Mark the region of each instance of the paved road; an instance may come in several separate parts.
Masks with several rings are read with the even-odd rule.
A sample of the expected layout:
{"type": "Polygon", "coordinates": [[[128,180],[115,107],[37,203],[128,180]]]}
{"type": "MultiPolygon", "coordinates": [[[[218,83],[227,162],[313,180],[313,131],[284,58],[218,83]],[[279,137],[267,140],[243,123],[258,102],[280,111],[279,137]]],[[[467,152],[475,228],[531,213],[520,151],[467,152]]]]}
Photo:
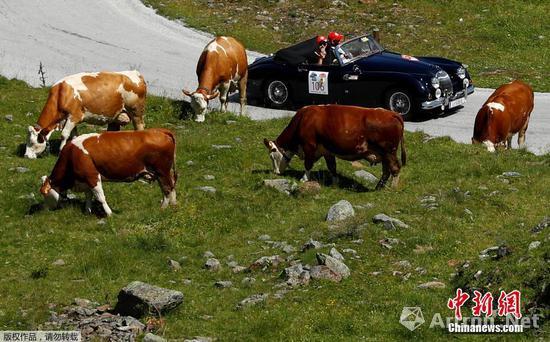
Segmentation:
{"type": "MultiPolygon", "coordinates": [[[[186,27],[179,23],[163,18],[137,0],[73,0],[69,1],[55,0],[0,0],[0,74],[9,78],[21,79],[34,86],[41,85],[37,73],[40,62],[45,66],[47,84],[51,84],[66,75],[83,71],[139,69],[148,81],[150,93],[182,100],[181,88],[195,88],[197,83],[195,73],[196,62],[203,48],[212,37],[206,34],[186,27]]],[[[407,130],[422,130],[431,135],[449,135],[457,141],[469,143],[471,137],[473,121],[478,108],[492,90],[479,88],[463,109],[448,117],[407,124],[407,130]]],[[[550,94],[536,94],[536,103],[527,137],[528,149],[538,154],[550,152],[550,94]]],[[[250,106],[248,112],[253,119],[258,120],[292,115],[292,112],[272,110],[250,106]]],[[[249,61],[259,57],[259,53],[249,52],[249,61]]],[[[229,108],[237,109],[236,103],[229,108]]]]}

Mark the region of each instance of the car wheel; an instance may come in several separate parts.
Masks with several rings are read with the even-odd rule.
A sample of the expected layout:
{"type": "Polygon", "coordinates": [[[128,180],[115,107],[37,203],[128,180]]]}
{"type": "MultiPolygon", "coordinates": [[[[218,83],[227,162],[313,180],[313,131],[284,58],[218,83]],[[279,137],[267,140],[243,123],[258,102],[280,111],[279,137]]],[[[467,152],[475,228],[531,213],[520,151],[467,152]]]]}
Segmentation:
{"type": "Polygon", "coordinates": [[[409,118],[414,111],[415,106],[409,92],[404,89],[392,89],[386,93],[385,102],[387,108],[402,115],[403,118],[409,118]]]}
{"type": "Polygon", "coordinates": [[[265,91],[265,97],[266,103],[269,107],[276,108],[284,108],[289,107],[290,102],[290,93],[289,88],[286,82],[279,80],[271,80],[266,82],[265,91]]]}

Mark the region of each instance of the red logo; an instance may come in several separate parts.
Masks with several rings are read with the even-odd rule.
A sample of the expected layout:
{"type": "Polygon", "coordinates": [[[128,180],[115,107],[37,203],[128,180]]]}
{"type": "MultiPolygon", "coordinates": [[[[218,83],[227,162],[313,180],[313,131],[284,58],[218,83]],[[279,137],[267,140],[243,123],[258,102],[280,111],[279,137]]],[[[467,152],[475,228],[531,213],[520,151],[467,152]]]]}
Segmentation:
{"type": "MultiPolygon", "coordinates": [[[[506,316],[510,314],[514,316],[517,320],[522,317],[521,311],[521,292],[517,290],[514,290],[508,293],[501,291],[498,301],[498,316],[506,316]]],[[[475,304],[472,309],[473,316],[481,316],[483,313],[486,317],[493,315],[493,295],[489,292],[482,295],[482,293],[474,289],[474,296],[472,299],[475,304]]],[[[452,310],[454,310],[455,317],[458,321],[462,319],[461,307],[466,304],[471,295],[462,291],[459,287],[456,291],[456,296],[448,299],[447,307],[452,310]]]]}

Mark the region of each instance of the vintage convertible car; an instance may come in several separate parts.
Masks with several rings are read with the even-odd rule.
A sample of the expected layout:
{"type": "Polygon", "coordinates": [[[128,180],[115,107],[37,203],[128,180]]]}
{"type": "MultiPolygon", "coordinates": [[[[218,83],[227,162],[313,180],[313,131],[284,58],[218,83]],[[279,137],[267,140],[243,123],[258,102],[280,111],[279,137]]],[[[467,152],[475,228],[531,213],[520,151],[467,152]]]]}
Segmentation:
{"type": "Polygon", "coordinates": [[[384,107],[400,113],[406,117],[422,112],[448,110],[465,104],[468,95],[475,91],[466,66],[458,62],[438,57],[415,57],[387,51],[370,35],[364,35],[346,41],[336,47],[330,61],[325,60],[323,65],[309,64],[307,56],[317,48],[315,38],[281,50],[273,55],[256,59],[249,67],[247,94],[250,104],[263,105],[275,108],[296,108],[303,105],[336,103],[372,107],[384,107]]]}

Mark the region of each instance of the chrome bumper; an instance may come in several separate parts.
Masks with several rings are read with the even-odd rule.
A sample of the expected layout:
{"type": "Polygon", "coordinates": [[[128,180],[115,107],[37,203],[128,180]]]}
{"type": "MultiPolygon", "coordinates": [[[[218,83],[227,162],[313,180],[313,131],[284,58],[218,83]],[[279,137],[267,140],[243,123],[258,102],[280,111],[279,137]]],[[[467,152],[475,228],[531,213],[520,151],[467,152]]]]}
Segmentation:
{"type": "Polygon", "coordinates": [[[449,97],[441,97],[435,100],[422,102],[421,106],[422,110],[429,110],[434,109],[439,107],[443,109],[448,106],[451,101],[461,98],[466,97],[474,92],[474,85],[470,85],[464,90],[460,91],[449,97]]]}

